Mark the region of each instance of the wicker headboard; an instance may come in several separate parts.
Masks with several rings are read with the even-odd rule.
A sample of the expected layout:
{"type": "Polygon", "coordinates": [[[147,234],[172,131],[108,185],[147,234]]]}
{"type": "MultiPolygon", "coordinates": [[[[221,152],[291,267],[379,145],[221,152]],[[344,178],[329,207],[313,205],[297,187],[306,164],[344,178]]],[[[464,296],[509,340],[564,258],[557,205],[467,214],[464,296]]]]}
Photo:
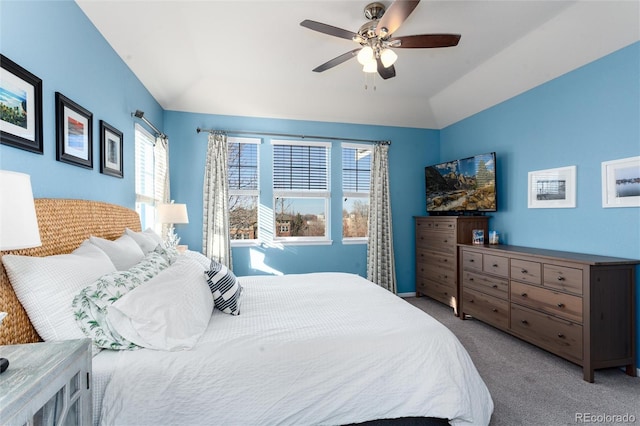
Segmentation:
{"type": "MultiPolygon", "coordinates": [[[[125,228],[140,231],[140,218],[136,212],[124,207],[103,202],[69,199],[36,199],[35,204],[42,245],[36,248],[0,252],[0,256],[7,253],[32,256],[45,256],[70,253],[91,235],[113,240],[121,236],[125,228]]],[[[0,311],[9,313],[0,327],[0,345],[37,342],[41,340],[16,296],[6,274],[4,267],[0,263],[0,311]]]]}

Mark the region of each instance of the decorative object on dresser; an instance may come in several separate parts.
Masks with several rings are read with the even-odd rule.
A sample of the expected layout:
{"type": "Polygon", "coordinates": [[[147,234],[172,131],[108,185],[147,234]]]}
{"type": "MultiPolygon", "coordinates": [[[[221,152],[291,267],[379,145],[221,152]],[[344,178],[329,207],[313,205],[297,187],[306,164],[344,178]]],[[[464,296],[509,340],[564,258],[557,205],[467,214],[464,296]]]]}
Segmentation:
{"type": "Polygon", "coordinates": [[[175,232],[174,224],[188,224],[189,222],[186,204],[174,204],[173,201],[171,203],[161,204],[158,207],[158,219],[160,223],[169,225],[169,229],[165,241],[166,246],[170,248],[177,248],[180,239],[175,232]]]}
{"type": "Polygon", "coordinates": [[[504,245],[490,246],[477,246],[469,244],[459,244],[460,262],[459,266],[462,290],[461,319],[469,315],[583,367],[584,381],[593,382],[595,369],[624,366],[628,375],[635,376],[635,265],[640,264],[639,260],[504,245]]]}
{"type": "Polygon", "coordinates": [[[454,308],[454,313],[458,316],[460,295],[459,288],[457,243],[472,243],[473,230],[483,230],[484,234],[488,233],[488,216],[426,216],[424,217],[415,217],[416,235],[416,296],[425,295],[448,305],[454,308]]]}
{"type": "Polygon", "coordinates": [[[0,380],[0,424],[7,425],[87,425],[92,423],[92,391],[90,385],[91,363],[90,339],[0,346],[0,355],[9,356],[15,360],[14,367],[3,374],[0,380]]]}

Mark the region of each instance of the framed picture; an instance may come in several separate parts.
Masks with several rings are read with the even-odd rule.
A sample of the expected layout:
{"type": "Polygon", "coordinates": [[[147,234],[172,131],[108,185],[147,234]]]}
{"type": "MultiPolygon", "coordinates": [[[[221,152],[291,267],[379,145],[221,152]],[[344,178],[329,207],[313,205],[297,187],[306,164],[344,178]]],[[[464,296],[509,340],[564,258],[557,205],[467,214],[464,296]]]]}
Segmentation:
{"type": "Polygon", "coordinates": [[[122,178],[123,176],[123,133],[118,130],[104,121],[100,119],[100,172],[107,175],[122,178]]]}
{"type": "Polygon", "coordinates": [[[616,160],[602,162],[602,204],[604,208],[621,207],[640,207],[640,156],[616,160]]]}
{"type": "Polygon", "coordinates": [[[92,169],[93,165],[92,156],[93,144],[93,118],[92,113],[69,99],[60,93],[56,91],[56,133],[57,141],[56,160],[86,168],[92,169]]]}
{"type": "Polygon", "coordinates": [[[528,208],[575,208],[576,204],[576,166],[565,167],[528,172],[528,208]]]}
{"type": "Polygon", "coordinates": [[[43,154],[42,84],[42,80],[29,72],[4,56],[0,54],[0,143],[36,153],[43,154]]]}

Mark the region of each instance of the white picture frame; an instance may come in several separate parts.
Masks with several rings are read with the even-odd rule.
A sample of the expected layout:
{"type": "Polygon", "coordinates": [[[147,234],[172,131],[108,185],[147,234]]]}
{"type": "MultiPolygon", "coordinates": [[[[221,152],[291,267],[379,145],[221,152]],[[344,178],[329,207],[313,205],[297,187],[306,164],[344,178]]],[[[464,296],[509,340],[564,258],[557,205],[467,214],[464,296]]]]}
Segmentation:
{"type": "Polygon", "coordinates": [[[640,207],[640,156],[602,162],[602,208],[631,207],[640,207]]]}
{"type": "Polygon", "coordinates": [[[528,208],[576,208],[576,165],[557,168],[528,172],[528,208]]]}

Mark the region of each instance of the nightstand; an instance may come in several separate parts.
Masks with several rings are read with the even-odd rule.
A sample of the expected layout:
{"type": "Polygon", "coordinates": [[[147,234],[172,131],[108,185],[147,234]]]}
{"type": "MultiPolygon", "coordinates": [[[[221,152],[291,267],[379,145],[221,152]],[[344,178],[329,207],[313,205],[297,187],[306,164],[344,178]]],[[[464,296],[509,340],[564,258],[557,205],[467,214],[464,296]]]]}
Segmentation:
{"type": "Polygon", "coordinates": [[[70,425],[88,425],[92,423],[92,397],[90,385],[91,359],[90,339],[75,340],[15,345],[0,346],[0,356],[10,360],[9,368],[0,375],[0,425],[31,425],[35,424],[70,425]]]}

